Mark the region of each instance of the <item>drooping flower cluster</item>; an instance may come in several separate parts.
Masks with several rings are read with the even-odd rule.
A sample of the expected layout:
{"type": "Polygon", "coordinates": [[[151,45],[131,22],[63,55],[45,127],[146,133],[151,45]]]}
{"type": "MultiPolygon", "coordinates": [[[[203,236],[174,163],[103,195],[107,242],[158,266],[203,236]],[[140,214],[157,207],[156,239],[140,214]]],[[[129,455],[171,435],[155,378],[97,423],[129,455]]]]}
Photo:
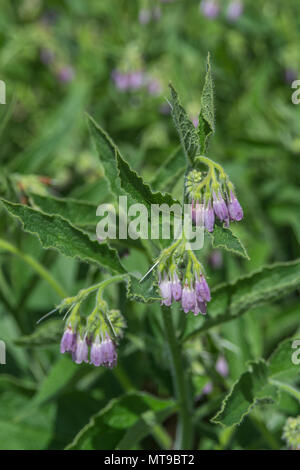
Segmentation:
{"type": "Polygon", "coordinates": [[[232,184],[222,169],[218,180],[215,173],[214,163],[212,162],[209,171],[205,174],[197,170],[193,170],[188,174],[186,185],[188,194],[192,205],[191,209],[193,222],[197,225],[202,225],[210,232],[214,231],[215,218],[219,219],[220,222],[224,222],[225,226],[228,227],[230,221],[240,221],[243,217],[243,210],[237,198],[232,184]]]}
{"type": "MultiPolygon", "coordinates": [[[[217,18],[219,16],[221,8],[220,9],[220,4],[218,0],[202,0],[200,4],[200,9],[203,15],[208,18],[213,19],[217,18]]],[[[243,11],[243,3],[239,0],[232,0],[229,4],[225,13],[228,20],[235,21],[242,15],[243,11]]]]}
{"type": "Polygon", "coordinates": [[[83,362],[92,364],[96,366],[102,366],[112,368],[116,366],[117,362],[117,353],[115,344],[107,333],[106,333],[104,337],[98,334],[91,339],[87,334],[81,333],[74,330],[70,323],[68,324],[64,332],[61,342],[60,349],[61,353],[70,352],[72,355],[72,359],[75,363],[80,364],[83,362]],[[90,351],[90,361],[89,358],[89,349],[90,351]]]}
{"type": "Polygon", "coordinates": [[[61,340],[60,349],[62,354],[68,352],[72,354],[72,359],[75,363],[80,364],[84,362],[92,364],[96,366],[103,366],[109,368],[115,367],[117,363],[117,359],[116,340],[118,336],[122,336],[122,330],[125,326],[124,320],[119,311],[115,310],[108,310],[106,302],[101,299],[97,299],[96,307],[90,315],[85,319],[80,316],[79,312],[80,306],[80,302],[75,305],[69,317],[66,322],[66,326],[61,340]]]}
{"type": "Polygon", "coordinates": [[[162,304],[170,307],[173,301],[180,302],[182,308],[185,313],[192,312],[196,315],[200,313],[205,315],[207,302],[211,300],[210,290],[204,275],[202,266],[192,251],[187,251],[183,254],[180,260],[176,262],[176,254],[182,251],[179,245],[179,251],[176,247],[173,252],[166,258],[163,251],[161,260],[158,265],[158,282],[160,291],[162,298],[162,304]],[[179,265],[182,265],[186,259],[186,267],[180,270],[179,265]]]}

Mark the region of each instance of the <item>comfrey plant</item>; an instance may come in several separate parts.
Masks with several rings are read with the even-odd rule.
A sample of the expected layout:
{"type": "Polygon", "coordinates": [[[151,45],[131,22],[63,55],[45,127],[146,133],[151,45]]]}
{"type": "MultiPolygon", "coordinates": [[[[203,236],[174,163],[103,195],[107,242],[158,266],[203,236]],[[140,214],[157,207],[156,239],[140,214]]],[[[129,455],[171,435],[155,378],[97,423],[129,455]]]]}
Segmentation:
{"type": "MultiPolygon", "coordinates": [[[[185,223],[179,235],[175,225],[187,213],[196,234],[200,227],[205,249],[211,244],[213,255],[220,255],[220,249],[248,260],[247,252],[234,231],[244,215],[235,187],[222,166],[210,157],[209,142],[215,130],[212,75],[208,56],[206,75],[200,103],[200,113],[195,128],[172,85],[169,105],[181,145],[162,165],[150,186],[132,169],[110,137],[92,118],[88,118],[91,131],[114,204],[126,195],[126,207],[120,204],[112,224],[119,237],[101,237],[101,243],[96,238],[97,217],[110,217],[98,212],[99,206],[74,199],[52,197],[47,190],[52,181],[28,176],[24,179],[1,178],[1,185],[19,188],[15,195],[26,195],[25,205],[0,198],[9,214],[22,221],[25,230],[38,236],[43,247],[55,249],[64,255],[81,261],[86,281],[86,287],[70,298],[46,269],[30,257],[26,257],[6,240],[0,240],[0,248],[20,256],[48,282],[62,300],[55,310],[64,314],[63,321],[59,320],[60,351],[64,355],[60,362],[73,368],[67,357],[79,365],[76,372],[96,376],[93,366],[100,368],[99,380],[106,374],[113,374],[125,390],[125,396],[117,397],[108,412],[113,414],[115,409],[129,410],[130,420],[122,418],[121,428],[109,427],[115,443],[126,442],[131,430],[124,427],[125,421],[133,421],[133,442],[136,447],[136,423],[142,433],[153,432],[162,448],[190,449],[195,446],[196,420],[205,413],[201,405],[209,392],[217,397],[224,392],[227,396],[212,421],[232,429],[259,403],[277,403],[278,389],[300,398],[295,386],[299,380],[299,363],[293,360],[295,338],[289,338],[282,342],[268,360],[260,359],[251,362],[229,391],[231,362],[226,350],[238,354],[238,348],[220,334],[224,323],[240,321],[240,317],[254,307],[281,297],[285,298],[300,286],[299,261],[268,266],[238,279],[215,287],[208,277],[201,246],[194,247],[185,223]],[[125,367],[130,362],[130,376],[135,374],[134,361],[125,361],[127,354],[139,354],[139,347],[144,356],[149,355],[157,370],[166,372],[162,389],[173,398],[161,399],[158,389],[155,397],[134,389],[125,367]],[[149,229],[153,207],[160,207],[159,236],[143,239],[140,220],[149,229]],[[178,417],[175,442],[160,423],[176,412],[178,417]],[[170,222],[166,238],[163,229],[164,209],[177,206],[182,210],[170,222]],[[172,194],[158,190],[177,184],[181,174],[182,204],[172,194]],[[126,330],[125,317],[130,327],[136,314],[135,332],[126,330]],[[134,207],[144,215],[140,218],[130,209],[134,207]],[[169,376],[173,381],[174,394],[168,380],[169,376]],[[168,357],[172,374],[168,374],[168,357]],[[149,427],[148,416],[155,425],[149,427]],[[130,339],[130,347],[122,347],[130,339]],[[144,311],[138,303],[147,305],[144,311]],[[140,266],[140,253],[144,264],[140,266]]],[[[102,419],[102,412],[76,436],[71,448],[84,448],[98,434],[93,427],[105,422],[105,433],[110,420],[102,419]]],[[[298,447],[298,422],[288,421],[283,435],[290,447],[298,447]]],[[[31,345],[34,337],[37,342],[45,342],[46,321],[29,339],[31,345]]],[[[215,269],[224,263],[220,257],[210,265],[215,269]]],[[[148,376],[146,365],[140,383],[148,376]]],[[[218,410],[214,401],[210,414],[218,410]]]]}
{"type": "Polygon", "coordinates": [[[80,364],[83,362],[92,364],[97,367],[102,366],[109,368],[114,368],[117,364],[117,355],[116,344],[119,338],[121,338],[126,324],[121,314],[118,310],[109,310],[108,305],[102,297],[103,290],[107,285],[122,280],[122,277],[117,276],[84,290],[80,291],[77,296],[65,299],[58,308],[59,312],[67,309],[65,328],[61,341],[60,348],[61,353],[71,353],[73,362],[80,364]],[[90,294],[96,292],[96,299],[94,308],[90,314],[86,317],[80,314],[80,309],[82,304],[90,294]]]}

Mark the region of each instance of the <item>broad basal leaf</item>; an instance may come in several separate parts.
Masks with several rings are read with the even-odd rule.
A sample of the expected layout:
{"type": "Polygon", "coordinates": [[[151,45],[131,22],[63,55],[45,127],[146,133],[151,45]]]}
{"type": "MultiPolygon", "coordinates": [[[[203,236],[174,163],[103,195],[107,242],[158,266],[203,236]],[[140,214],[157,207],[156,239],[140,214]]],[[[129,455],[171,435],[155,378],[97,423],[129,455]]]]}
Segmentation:
{"type": "Polygon", "coordinates": [[[213,82],[211,72],[210,58],[210,54],[208,54],[207,61],[207,67],[205,81],[202,93],[201,100],[201,104],[199,118],[198,132],[200,144],[200,152],[204,155],[206,154],[210,137],[214,131],[214,124],[215,118],[214,113],[213,86],[213,82]]]}
{"type": "Polygon", "coordinates": [[[245,248],[240,240],[237,236],[233,234],[230,228],[225,228],[219,225],[215,224],[213,233],[209,233],[212,240],[212,244],[213,248],[221,248],[234,253],[249,260],[249,257],[245,249],[245,248]]]}
{"type": "Polygon", "coordinates": [[[271,385],[268,381],[268,367],[266,363],[262,361],[250,363],[249,370],[242,374],[230,393],[226,398],[223,403],[221,411],[213,418],[213,422],[228,426],[239,424],[242,420],[250,411],[257,400],[261,400],[265,402],[274,402],[277,398],[277,391],[275,386],[271,385]]]}
{"type": "Polygon", "coordinates": [[[199,153],[200,149],[199,140],[195,127],[189,118],[184,108],[180,103],[178,95],[174,88],[170,83],[171,97],[172,115],[174,122],[175,126],[179,135],[181,143],[187,162],[192,163],[195,155],[199,153]]]}
{"type": "Polygon", "coordinates": [[[119,398],[111,400],[108,406],[92,417],[90,421],[78,434],[67,448],[73,450],[92,450],[90,449],[103,450],[124,449],[129,450],[152,431],[154,425],[166,419],[175,409],[175,403],[171,400],[165,400],[140,392],[133,392],[119,398]]]}
{"type": "Polygon", "coordinates": [[[184,337],[186,339],[215,326],[234,319],[251,309],[257,306],[283,297],[294,290],[300,287],[300,259],[293,262],[275,264],[264,268],[238,280],[233,283],[223,284],[212,291],[212,299],[208,306],[208,314],[206,318],[200,319],[201,323],[199,326],[197,317],[188,316],[187,327],[184,337]]]}
{"type": "MultiPolygon", "coordinates": [[[[213,419],[214,422],[227,426],[239,424],[245,415],[247,415],[253,406],[258,403],[263,402],[263,403],[276,401],[278,389],[282,389],[287,392],[290,392],[294,396],[297,394],[296,390],[290,387],[289,382],[299,378],[300,370],[300,364],[295,364],[292,360],[292,356],[293,350],[292,346],[294,339],[289,339],[282,342],[267,362],[261,361],[251,363],[249,369],[244,373],[240,377],[223,403],[222,408],[218,414],[213,419]]],[[[298,399],[300,395],[298,391],[298,399]]]]}
{"type": "Polygon", "coordinates": [[[116,251],[110,247],[105,243],[100,244],[96,241],[91,241],[87,235],[79,229],[70,224],[68,221],[57,215],[49,215],[21,204],[17,204],[1,199],[2,204],[10,214],[22,221],[25,230],[38,236],[41,243],[44,248],[53,248],[58,250],[65,255],[71,257],[79,258],[83,261],[97,264],[120,274],[126,273],[125,269],[122,265],[116,251]]]}

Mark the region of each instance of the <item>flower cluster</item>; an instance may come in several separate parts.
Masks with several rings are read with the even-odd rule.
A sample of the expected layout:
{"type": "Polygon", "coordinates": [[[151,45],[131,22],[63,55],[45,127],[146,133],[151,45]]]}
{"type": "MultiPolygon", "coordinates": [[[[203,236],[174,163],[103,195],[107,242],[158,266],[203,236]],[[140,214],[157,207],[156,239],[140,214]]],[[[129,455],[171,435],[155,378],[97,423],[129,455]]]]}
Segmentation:
{"type": "Polygon", "coordinates": [[[154,95],[159,94],[161,90],[161,86],[157,79],[150,76],[141,70],[137,70],[126,72],[116,69],[112,73],[112,79],[117,89],[121,91],[136,91],[145,87],[149,94],[154,95]]]}
{"type": "Polygon", "coordinates": [[[61,353],[70,352],[72,355],[72,359],[75,363],[80,364],[83,362],[92,364],[96,366],[102,366],[112,368],[117,365],[117,353],[115,344],[106,332],[105,336],[95,335],[92,339],[86,334],[75,331],[70,323],[67,325],[62,338],[60,348],[61,353]],[[90,362],[89,359],[89,345],[90,347],[90,362]]]}
{"type": "Polygon", "coordinates": [[[186,188],[192,205],[191,209],[193,222],[197,225],[203,225],[209,232],[213,231],[215,223],[215,218],[218,218],[220,222],[224,222],[227,228],[230,221],[240,221],[243,217],[243,210],[237,198],[232,184],[222,169],[218,164],[219,175],[219,179],[216,178],[214,162],[210,161],[210,168],[208,173],[203,173],[197,170],[192,170],[187,177],[186,188]]]}
{"type": "Polygon", "coordinates": [[[207,302],[211,300],[210,290],[204,275],[202,266],[192,251],[188,251],[180,256],[181,247],[179,246],[172,251],[167,249],[167,255],[163,251],[158,267],[158,283],[162,299],[162,304],[170,307],[173,301],[180,302],[182,308],[185,313],[192,312],[196,315],[200,313],[205,315],[207,302]],[[184,265],[185,258],[187,258],[186,267],[180,270],[179,265],[184,265]],[[181,261],[176,262],[177,252],[181,261]]]}
{"type": "Polygon", "coordinates": [[[139,11],[139,23],[143,25],[145,25],[152,21],[156,21],[160,19],[161,15],[161,10],[159,6],[157,6],[152,9],[148,9],[144,8],[139,11]]]}
{"type": "Polygon", "coordinates": [[[96,366],[103,366],[109,368],[115,367],[117,363],[117,357],[116,342],[117,338],[122,336],[122,329],[126,326],[123,318],[118,310],[108,310],[107,303],[100,297],[101,291],[99,288],[95,307],[91,314],[85,318],[80,315],[80,306],[83,298],[80,293],[78,298],[66,299],[65,306],[69,303],[76,299],[76,304],[72,304],[72,311],[66,322],[66,326],[61,340],[60,349],[62,354],[68,352],[72,354],[72,358],[75,363],[80,364],[84,362],[92,364],[96,366]]]}
{"type": "Polygon", "coordinates": [[[283,437],[285,440],[288,446],[293,450],[300,450],[300,416],[293,418],[292,417],[288,418],[285,424],[283,431],[283,437]]]}
{"type": "MultiPolygon", "coordinates": [[[[211,19],[218,17],[220,10],[220,6],[218,0],[202,0],[200,4],[200,9],[204,16],[211,19]]],[[[232,0],[229,4],[227,8],[226,15],[227,19],[231,21],[235,21],[242,15],[243,11],[243,3],[239,0],[232,0]]]]}

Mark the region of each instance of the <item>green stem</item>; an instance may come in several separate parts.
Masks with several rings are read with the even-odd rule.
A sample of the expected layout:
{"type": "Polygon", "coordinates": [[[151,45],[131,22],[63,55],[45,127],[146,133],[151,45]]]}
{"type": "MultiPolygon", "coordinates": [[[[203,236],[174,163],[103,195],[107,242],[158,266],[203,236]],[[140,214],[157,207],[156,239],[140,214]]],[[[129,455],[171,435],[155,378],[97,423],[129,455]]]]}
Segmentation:
{"type": "Polygon", "coordinates": [[[174,448],[177,450],[186,450],[191,449],[192,437],[192,400],[189,395],[189,386],[187,374],[183,364],[183,360],[176,335],[171,312],[169,308],[162,306],[163,315],[163,319],[166,337],[169,349],[172,373],[175,391],[179,409],[179,419],[174,448]]]}

